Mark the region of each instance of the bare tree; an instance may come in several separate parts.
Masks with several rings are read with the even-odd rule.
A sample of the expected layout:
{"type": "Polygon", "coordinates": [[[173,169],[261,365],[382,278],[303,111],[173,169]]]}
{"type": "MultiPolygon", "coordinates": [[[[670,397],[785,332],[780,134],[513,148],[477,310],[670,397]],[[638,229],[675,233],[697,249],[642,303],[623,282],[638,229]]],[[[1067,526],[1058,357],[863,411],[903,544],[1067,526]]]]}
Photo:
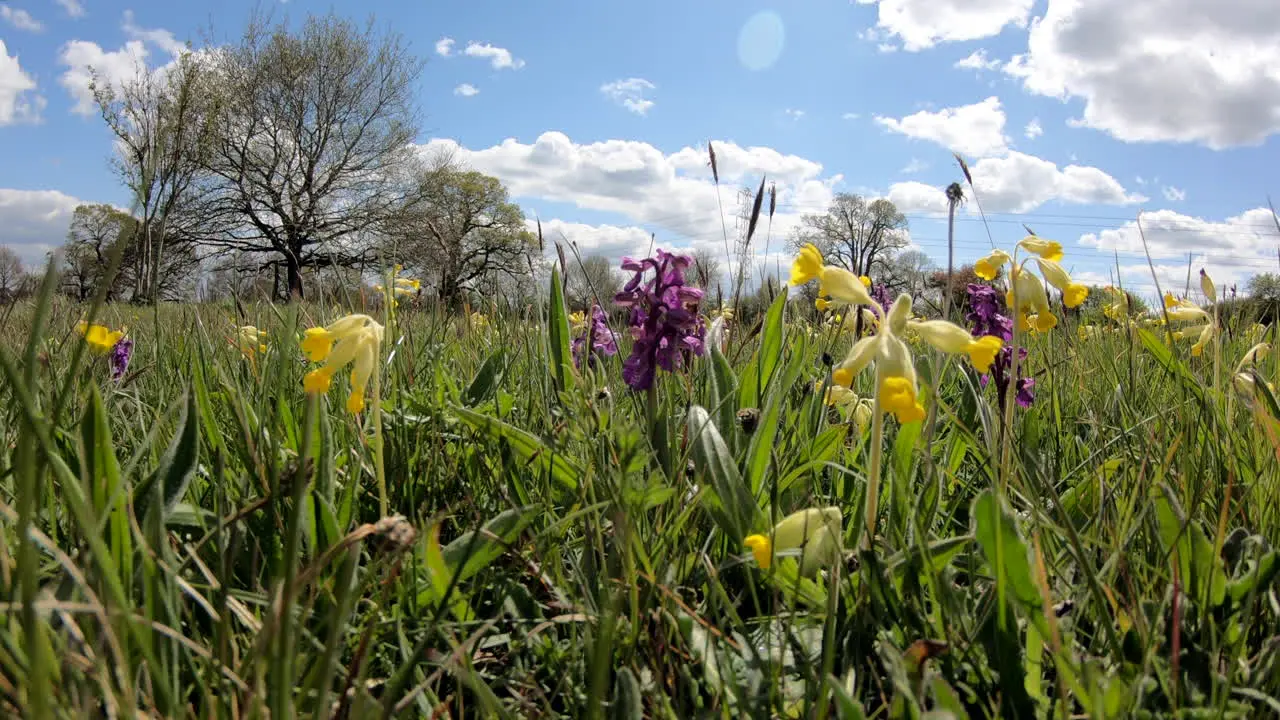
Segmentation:
{"type": "Polygon", "coordinates": [[[507,191],[496,178],[446,165],[442,167],[421,166],[416,177],[414,195],[384,227],[394,253],[435,287],[438,298],[449,305],[462,301],[465,292],[483,282],[505,278],[515,280],[533,273],[531,255],[536,252],[537,239],[525,226],[525,218],[519,206],[509,201],[507,191]]]}
{"type": "Polygon", "coordinates": [[[208,199],[198,211],[210,229],[202,242],[221,251],[255,253],[274,271],[283,267],[289,297],[303,297],[303,266],[354,266],[370,260],[373,253],[363,238],[405,203],[405,171],[415,134],[413,92],[422,62],[411,56],[398,33],[376,34],[371,23],[363,28],[331,14],[322,18],[309,17],[295,33],[283,23],[269,28],[255,16],[238,43],[217,54],[216,86],[220,109],[216,140],[206,168],[210,175],[203,189],[208,199]]]}
{"type": "Polygon", "coordinates": [[[600,255],[593,255],[581,258],[581,264],[572,258],[568,259],[569,266],[566,279],[568,301],[572,309],[585,311],[599,299],[602,308],[607,309],[611,307],[614,296],[621,290],[623,282],[618,270],[607,257],[600,255]]]}
{"type": "MultiPolygon", "coordinates": [[[[83,302],[92,296],[102,284],[108,280],[105,276],[113,249],[128,254],[127,247],[138,236],[138,220],[108,204],[78,205],[74,211],[64,246],[63,269],[61,280],[62,292],[78,301],[83,302]]],[[[122,272],[112,279],[106,296],[108,300],[118,300],[131,279],[122,272]]],[[[122,261],[122,270],[127,272],[133,264],[122,261]]]]}
{"type": "MultiPolygon", "coordinates": [[[[128,266],[133,283],[133,300],[143,302],[156,302],[162,284],[172,286],[175,278],[161,276],[167,242],[189,244],[191,239],[173,219],[179,216],[206,159],[217,112],[216,98],[208,86],[209,58],[189,52],[181,54],[174,63],[154,72],[140,62],[131,77],[122,82],[103,82],[95,73],[92,90],[104,121],[115,137],[117,154],[113,161],[114,168],[132,195],[138,223],[138,237],[128,266]]],[[[194,256],[189,247],[173,250],[187,256],[194,256]]],[[[166,270],[173,273],[172,263],[166,270]]]]}
{"type": "Polygon", "coordinates": [[[859,275],[870,275],[875,264],[885,262],[891,253],[905,246],[907,222],[905,217],[890,200],[878,199],[868,203],[859,195],[841,192],[833,198],[826,213],[803,216],[799,227],[794,230],[789,242],[794,250],[809,242],[818,247],[827,261],[841,266],[859,275]]]}
{"type": "Polygon", "coordinates": [[[9,303],[19,298],[26,291],[27,281],[27,274],[20,259],[15,251],[6,246],[0,246],[0,302],[9,303]]]}
{"type": "Polygon", "coordinates": [[[894,255],[886,261],[882,278],[877,278],[892,288],[905,291],[917,297],[926,286],[935,267],[930,257],[922,250],[906,249],[894,255]]]}
{"type": "Polygon", "coordinates": [[[692,254],[693,262],[693,274],[698,286],[709,292],[721,282],[723,269],[723,264],[718,253],[706,248],[696,248],[692,254]]]}

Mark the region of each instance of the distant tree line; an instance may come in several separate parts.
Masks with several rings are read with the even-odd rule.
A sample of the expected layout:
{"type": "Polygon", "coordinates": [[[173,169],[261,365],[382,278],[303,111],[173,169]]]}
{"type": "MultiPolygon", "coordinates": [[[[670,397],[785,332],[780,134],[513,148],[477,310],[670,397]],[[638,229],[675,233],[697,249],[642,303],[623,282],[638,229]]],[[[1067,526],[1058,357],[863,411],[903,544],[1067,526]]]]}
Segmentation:
{"type": "Polygon", "coordinates": [[[378,268],[398,262],[417,275],[440,302],[458,304],[472,291],[528,288],[542,255],[521,211],[498,180],[467,169],[446,156],[425,157],[414,144],[419,128],[412,90],[424,63],[410,52],[399,34],[334,16],[310,17],[295,30],[255,13],[237,41],[186,52],[162,69],[139,68],[124,82],[109,82],[95,71],[92,90],[102,118],[116,140],[112,167],[133,201],[129,209],[92,204],[76,208],[63,252],[61,288],[79,301],[95,293],[114,254],[119,254],[121,270],[107,291],[109,299],[148,303],[185,297],[253,293],[277,299],[302,299],[314,293],[357,290],[378,268]]]}

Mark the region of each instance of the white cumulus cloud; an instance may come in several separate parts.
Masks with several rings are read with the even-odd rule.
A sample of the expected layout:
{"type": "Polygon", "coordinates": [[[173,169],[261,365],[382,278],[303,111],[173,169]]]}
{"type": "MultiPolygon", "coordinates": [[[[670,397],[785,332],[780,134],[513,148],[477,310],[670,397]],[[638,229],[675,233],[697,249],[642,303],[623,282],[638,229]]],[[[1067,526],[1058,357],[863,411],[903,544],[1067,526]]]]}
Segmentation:
{"type": "Polygon", "coordinates": [[[60,246],[64,242],[74,208],[82,201],[55,190],[23,190],[0,188],[0,244],[14,249],[24,263],[30,267],[37,267],[43,264],[47,253],[60,246]]]}
{"type": "Polygon", "coordinates": [[[0,126],[26,122],[37,122],[46,100],[35,92],[37,85],[35,79],[22,68],[16,55],[10,56],[2,39],[0,39],[0,126]]]}
{"type": "Polygon", "coordinates": [[[954,68],[981,71],[986,71],[998,69],[1002,64],[1000,60],[988,57],[985,49],[980,48],[964,58],[954,63],[954,68]]]}
{"type": "Polygon", "coordinates": [[[1024,127],[1024,134],[1027,139],[1034,139],[1040,137],[1043,133],[1043,128],[1038,118],[1034,118],[1024,127]]]}
{"type": "Polygon", "coordinates": [[[0,18],[16,29],[33,32],[38,32],[43,29],[43,25],[29,14],[26,10],[13,7],[7,4],[0,4],[0,18]]]}
{"type": "Polygon", "coordinates": [[[1026,53],[1014,57],[1004,68],[1031,92],[1060,99],[1079,98],[1085,105],[1077,124],[1107,132],[1120,140],[1134,142],[1168,141],[1201,143],[1213,148],[1257,144],[1280,129],[1280,23],[1275,0],[1233,0],[1222,2],[1194,2],[1190,0],[1146,0],[1140,3],[1111,0],[1049,0],[1044,15],[1032,23],[1026,53]]]}
{"type": "Polygon", "coordinates": [[[961,154],[974,157],[984,157],[1004,153],[1007,148],[1007,139],[1004,133],[1006,117],[998,98],[993,96],[975,104],[951,108],[945,108],[935,112],[921,111],[898,119],[890,117],[877,116],[876,121],[885,128],[915,139],[929,140],[961,154]]]}
{"type": "Polygon", "coordinates": [[[524,60],[515,58],[508,49],[489,44],[472,41],[465,48],[463,52],[466,56],[488,59],[493,69],[521,69],[525,64],[524,60]]]}
{"type": "MultiPolygon", "coordinates": [[[[579,145],[561,132],[550,131],[528,144],[511,138],[488,148],[468,149],[449,139],[434,139],[419,148],[425,153],[447,152],[464,164],[502,180],[514,198],[570,204],[583,210],[613,213],[623,218],[616,227],[643,226],[657,232],[657,246],[721,249],[724,243],[719,204],[706,148],[685,147],[669,154],[643,141],[613,140],[579,145]]],[[[778,211],[772,222],[773,249],[781,248],[782,238],[798,223],[801,212],[816,213],[828,205],[841,176],[825,174],[821,163],[765,147],[743,147],[727,141],[713,141],[724,204],[724,224],[734,228],[734,187],[758,183],[763,174],[778,190],[778,211]]],[[[614,244],[637,241],[640,235],[630,230],[625,233],[610,232],[614,244]]]]}
{"type": "Polygon", "coordinates": [[[456,95],[464,97],[471,97],[477,95],[480,91],[474,86],[468,83],[462,83],[454,88],[453,93],[456,95]]]}
{"type": "Polygon", "coordinates": [[[1164,186],[1162,189],[1162,193],[1166,200],[1170,202],[1180,202],[1186,199],[1186,190],[1172,186],[1164,186]]]}
{"type": "Polygon", "coordinates": [[[1034,3],[1033,0],[856,0],[861,4],[878,4],[878,18],[877,27],[882,33],[900,38],[906,51],[916,51],[928,48],[940,43],[981,39],[997,35],[1007,26],[1025,27],[1034,3]]]}
{"type": "Polygon", "coordinates": [[[655,105],[654,101],[645,97],[648,92],[657,88],[653,83],[643,78],[626,78],[607,83],[600,87],[600,92],[620,106],[638,115],[645,115],[655,105]]]}
{"type": "MultiPolygon", "coordinates": [[[[1019,152],[1011,152],[1004,156],[984,158],[969,166],[983,208],[989,212],[1022,213],[1030,212],[1049,202],[1090,205],[1127,205],[1145,201],[1144,196],[1126,191],[1114,177],[1095,167],[1072,165],[1060,168],[1053,162],[1019,152]]],[[[943,189],[916,183],[898,183],[890,187],[889,195],[904,211],[939,212],[947,206],[943,189]]]]}
{"type": "Polygon", "coordinates": [[[56,0],[57,4],[63,8],[67,15],[73,18],[83,17],[85,14],[84,6],[77,0],[56,0]]]}
{"type": "Polygon", "coordinates": [[[437,54],[447,57],[447,56],[451,56],[455,42],[451,37],[443,37],[435,43],[434,47],[437,54]]]}
{"type": "Polygon", "coordinates": [[[74,39],[63,45],[58,59],[66,69],[58,80],[75,101],[73,112],[84,115],[94,115],[97,109],[90,86],[96,73],[102,83],[117,85],[146,71],[151,49],[157,49],[166,55],[164,63],[171,62],[188,49],[170,31],[162,29],[146,29],[138,26],[131,11],[125,11],[122,28],[129,39],[117,50],[106,50],[94,42],[74,39]]]}

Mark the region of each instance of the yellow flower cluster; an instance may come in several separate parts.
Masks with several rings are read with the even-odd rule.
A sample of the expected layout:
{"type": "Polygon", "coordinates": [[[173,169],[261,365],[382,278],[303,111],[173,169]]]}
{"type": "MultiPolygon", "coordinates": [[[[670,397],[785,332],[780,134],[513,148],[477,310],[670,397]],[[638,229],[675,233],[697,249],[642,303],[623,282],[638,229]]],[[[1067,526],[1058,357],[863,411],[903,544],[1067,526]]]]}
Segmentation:
{"type": "MultiPolygon", "coordinates": [[[[844,386],[836,384],[830,384],[824,394],[824,403],[829,406],[852,412],[852,416],[860,432],[864,432],[869,425],[872,418],[873,408],[871,400],[859,397],[855,392],[844,386]]],[[[824,383],[820,380],[815,382],[815,390],[821,391],[824,383]]]]}
{"type": "Polygon", "coordinates": [[[1026,260],[1016,263],[1010,254],[998,248],[975,263],[975,273],[984,280],[994,280],[1005,264],[1010,264],[1010,287],[1006,294],[1006,304],[1016,310],[1019,330],[1048,331],[1057,325],[1058,321],[1050,306],[1045,283],[1059,290],[1062,294],[1064,305],[1069,308],[1079,307],[1087,298],[1090,291],[1087,286],[1073,281],[1069,274],[1060,264],[1063,255],[1060,243],[1043,239],[1033,235],[1025,238],[1018,243],[1018,247],[1032,253],[1043,279],[1029,271],[1026,260]]]}
{"type": "Polygon", "coordinates": [[[77,327],[78,332],[83,336],[90,350],[96,354],[103,355],[111,351],[124,335],[126,330],[112,331],[106,326],[81,321],[77,327]]]}
{"type": "Polygon", "coordinates": [[[869,296],[866,285],[847,270],[825,264],[816,246],[806,245],[795,260],[791,272],[791,285],[801,285],[815,279],[820,281],[819,295],[831,297],[834,303],[872,306],[886,319],[876,327],[874,334],[853,343],[846,357],[832,372],[832,383],[849,389],[855,377],[874,361],[876,396],[883,410],[894,414],[900,423],[923,420],[925,412],[918,400],[917,377],[911,352],[903,338],[909,328],[925,341],[946,353],[967,355],[976,369],[986,373],[1003,343],[996,337],[974,338],[967,330],[945,320],[913,321],[910,295],[901,294],[887,311],[869,296]]]}
{"type": "Polygon", "coordinates": [[[842,514],[838,507],[805,509],[787,516],[776,525],[769,534],[752,534],[745,538],[744,545],[751,550],[758,566],[763,569],[770,569],[778,556],[799,552],[799,572],[801,576],[814,576],[820,568],[839,562],[841,553],[842,525],[842,514]]]}
{"type": "Polygon", "coordinates": [[[1187,298],[1178,298],[1167,291],[1163,299],[1164,313],[1172,322],[1185,323],[1189,325],[1196,323],[1204,324],[1173,331],[1172,335],[1174,340],[1179,340],[1190,335],[1197,334],[1198,339],[1191,349],[1192,355],[1198,357],[1216,334],[1217,330],[1212,318],[1207,311],[1187,298]]]}
{"type": "Polygon", "coordinates": [[[238,346],[241,352],[247,357],[251,357],[256,353],[264,353],[268,350],[265,343],[267,336],[267,332],[250,325],[238,327],[237,332],[238,346]]]}
{"type": "Polygon", "coordinates": [[[383,337],[383,327],[367,315],[353,314],[342,318],[327,326],[306,329],[301,346],[308,359],[314,362],[325,362],[323,366],[308,372],[304,378],[304,389],[311,394],[325,394],[330,388],[333,375],[348,364],[354,364],[350,375],[351,391],[346,403],[347,411],[359,414],[365,407],[364,393],[376,366],[383,337]]]}

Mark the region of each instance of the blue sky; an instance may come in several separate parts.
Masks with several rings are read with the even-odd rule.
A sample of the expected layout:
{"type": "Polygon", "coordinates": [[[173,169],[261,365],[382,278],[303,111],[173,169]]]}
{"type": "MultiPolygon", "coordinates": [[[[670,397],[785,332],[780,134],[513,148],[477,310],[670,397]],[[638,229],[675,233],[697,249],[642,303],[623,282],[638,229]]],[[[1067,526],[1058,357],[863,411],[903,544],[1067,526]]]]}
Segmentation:
{"type": "MultiPolygon", "coordinates": [[[[941,188],[960,177],[949,151],[967,156],[995,243],[1007,246],[1022,236],[1022,222],[1068,246],[1067,262],[1077,273],[1104,283],[1118,261],[1126,284],[1144,291],[1152,283],[1133,222],[1139,211],[1161,275],[1183,282],[1188,254],[1227,284],[1275,267],[1276,231],[1266,207],[1280,155],[1280,29],[1273,0],[1150,0],[1138,4],[1116,0],[814,0],[803,3],[718,2],[405,2],[325,3],[294,0],[266,8],[293,20],[330,9],[402,32],[427,64],[418,85],[424,150],[450,148],[459,160],[504,179],[529,216],[538,216],[550,234],[613,257],[646,249],[650,231],[664,247],[724,247],[716,194],[705,167],[707,140],[715,142],[722,166],[721,199],[731,214],[738,184],[777,181],[780,201],[770,240],[775,252],[802,213],[820,212],[835,191],[892,198],[907,213],[914,244],[945,263],[941,188]]],[[[152,68],[168,63],[182,42],[235,37],[253,6],[249,3],[70,0],[0,0],[0,240],[34,262],[61,240],[75,203],[128,201],[108,165],[111,143],[102,121],[84,103],[85,64],[122,76],[139,57],[152,68]]],[[[958,222],[957,257],[968,262],[991,248],[975,202],[968,202],[958,222]]]]}

